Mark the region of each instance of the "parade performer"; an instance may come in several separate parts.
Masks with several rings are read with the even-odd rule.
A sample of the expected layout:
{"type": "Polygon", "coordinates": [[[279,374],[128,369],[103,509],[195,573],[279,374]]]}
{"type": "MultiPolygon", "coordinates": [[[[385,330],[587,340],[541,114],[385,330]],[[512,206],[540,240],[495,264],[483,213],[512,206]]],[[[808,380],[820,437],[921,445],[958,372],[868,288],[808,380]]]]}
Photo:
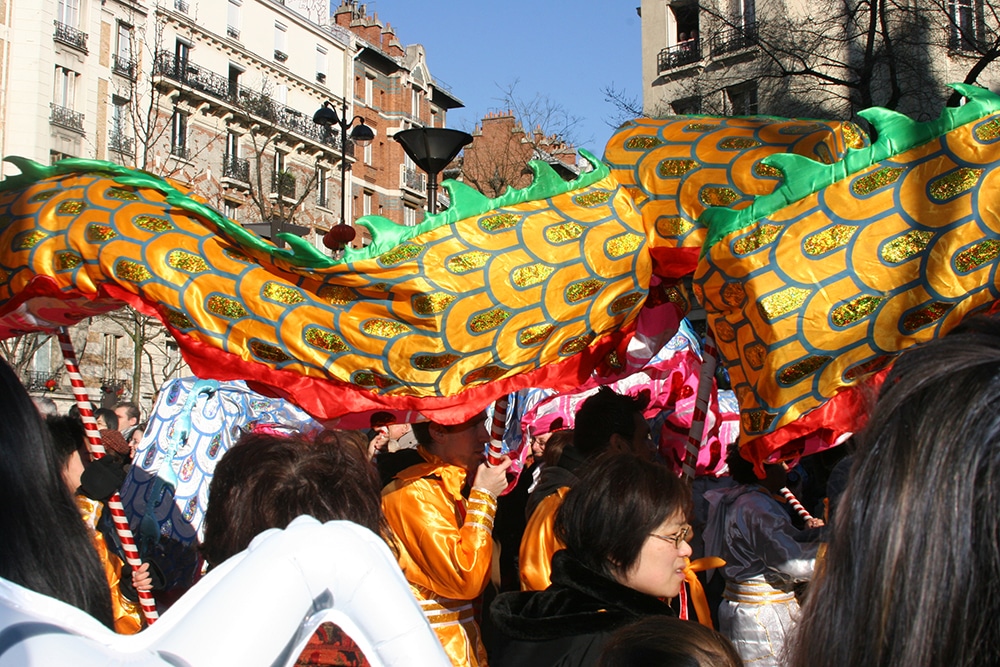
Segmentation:
{"type": "Polygon", "coordinates": [[[789,515],[773,495],[787,483],[784,465],[765,465],[766,478],[758,480],[751,463],[742,458],[737,448],[733,446],[727,459],[731,476],[739,486],[706,492],[709,509],[705,538],[705,553],[723,558],[726,564],[721,570],[727,582],[719,610],[719,631],[731,640],[745,662],[759,667],[778,667],[786,635],[798,617],[799,607],[792,586],[812,577],[815,561],[816,546],[797,541],[798,530],[792,525],[789,515]]]}
{"type": "Polygon", "coordinates": [[[423,421],[412,426],[419,443],[418,450],[426,461],[403,470],[383,491],[382,506],[387,521],[396,539],[399,563],[412,591],[455,667],[482,667],[488,663],[472,604],[483,592],[489,579],[493,553],[492,531],[497,497],[507,486],[506,472],[511,460],[505,456],[495,468],[484,463],[486,444],[489,440],[484,413],[456,426],[423,421]]]}

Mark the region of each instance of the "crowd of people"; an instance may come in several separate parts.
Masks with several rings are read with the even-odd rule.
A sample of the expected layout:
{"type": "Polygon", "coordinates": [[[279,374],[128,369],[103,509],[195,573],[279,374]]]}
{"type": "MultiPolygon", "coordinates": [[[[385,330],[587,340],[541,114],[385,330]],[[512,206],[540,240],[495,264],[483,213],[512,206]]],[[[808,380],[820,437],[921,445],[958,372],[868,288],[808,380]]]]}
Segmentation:
{"type": "MultiPolygon", "coordinates": [[[[383,537],[445,652],[456,667],[514,666],[869,667],[993,664],[1000,652],[1000,514],[993,493],[1000,470],[1000,321],[971,319],[943,338],[906,352],[894,363],[864,425],[851,439],[850,454],[821,474],[806,464],[764,462],[762,477],[734,444],[727,458],[729,480],[701,492],[657,459],[642,399],[601,388],[580,405],[573,428],[531,437],[529,462],[519,477],[512,476],[510,457],[488,466],[486,412],[460,424],[394,424],[389,414],[373,420],[370,432],[327,430],[314,437],[248,433],[218,461],[211,483],[200,552],[209,570],[247,548],[256,535],[306,514],[323,521],[350,520],[383,537]],[[794,477],[816,489],[829,521],[800,519],[780,493],[794,477]],[[691,585],[693,554],[721,558],[691,585]],[[702,588],[712,617],[686,621],[702,588]]],[[[144,624],[136,606],[137,590],[157,591],[162,576],[154,562],[132,570],[115,556],[94,520],[121,481],[145,429],[138,407],[128,402],[96,414],[107,458],[88,464],[79,417],[52,414],[52,406],[32,401],[8,365],[0,363],[0,393],[11,408],[0,426],[0,535],[0,577],[79,607],[119,633],[139,632],[144,624]]],[[[350,636],[327,622],[310,639],[298,665],[367,665],[366,656],[350,636]]]]}

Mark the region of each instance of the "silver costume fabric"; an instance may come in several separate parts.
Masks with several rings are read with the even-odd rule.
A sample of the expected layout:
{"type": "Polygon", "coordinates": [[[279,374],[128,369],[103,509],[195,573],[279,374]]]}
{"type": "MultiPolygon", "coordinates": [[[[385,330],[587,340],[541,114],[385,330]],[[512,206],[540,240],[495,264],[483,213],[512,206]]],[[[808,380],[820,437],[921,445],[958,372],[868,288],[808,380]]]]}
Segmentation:
{"type": "Polygon", "coordinates": [[[705,554],[725,559],[726,565],[720,569],[727,583],[719,613],[720,632],[731,640],[747,666],[757,667],[779,667],[785,637],[797,617],[798,606],[791,588],[794,583],[811,579],[814,566],[816,545],[797,542],[795,538],[798,533],[784,509],[764,488],[756,485],[743,485],[731,488],[707,492],[705,497],[710,505],[705,533],[705,554]]]}

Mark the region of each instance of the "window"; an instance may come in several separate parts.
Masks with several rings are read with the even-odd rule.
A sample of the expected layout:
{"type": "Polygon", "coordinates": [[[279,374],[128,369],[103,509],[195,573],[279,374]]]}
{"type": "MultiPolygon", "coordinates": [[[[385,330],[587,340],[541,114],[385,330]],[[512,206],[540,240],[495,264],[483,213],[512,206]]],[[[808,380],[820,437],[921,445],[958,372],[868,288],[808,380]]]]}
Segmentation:
{"type": "Polygon", "coordinates": [[[79,14],[80,0],[58,0],[57,11],[57,21],[71,27],[79,27],[79,14]]]}
{"type": "Polygon", "coordinates": [[[316,50],[316,78],[319,83],[324,83],[326,79],[327,67],[327,59],[328,53],[326,48],[321,46],[317,45],[316,50]]]}
{"type": "Polygon", "coordinates": [[[372,207],[372,194],[369,192],[364,192],[362,202],[362,215],[371,215],[372,207]]]}
{"type": "Polygon", "coordinates": [[[184,159],[188,158],[187,143],[187,130],[188,114],[176,108],[173,114],[171,125],[171,144],[170,153],[175,156],[184,159]]]}
{"type": "Polygon", "coordinates": [[[418,88],[414,87],[411,91],[411,113],[415,118],[419,118],[420,112],[420,102],[421,92],[418,88]]]}
{"type": "Polygon", "coordinates": [[[366,106],[371,107],[373,102],[373,97],[374,79],[371,77],[365,77],[364,87],[364,98],[366,106]]]}
{"type": "Polygon", "coordinates": [[[227,158],[238,158],[240,153],[239,148],[239,136],[236,132],[227,132],[226,154],[225,152],[227,158]]]}
{"type": "Polygon", "coordinates": [[[696,96],[674,101],[671,103],[671,107],[674,113],[678,115],[692,115],[701,113],[701,98],[696,96]]]}
{"type": "Polygon", "coordinates": [[[698,38],[699,24],[698,4],[678,4],[668,6],[667,21],[667,46],[683,45],[688,48],[695,49],[698,38]]]}
{"type": "Polygon", "coordinates": [[[274,27],[274,58],[280,62],[284,62],[288,59],[287,46],[287,27],[283,24],[279,22],[275,22],[274,27]]]}
{"type": "Polygon", "coordinates": [[[757,87],[755,83],[751,82],[727,89],[726,93],[729,101],[730,107],[728,115],[739,116],[757,115],[758,111],[757,92],[757,87]]]}
{"type": "Polygon", "coordinates": [[[185,76],[188,64],[191,45],[179,39],[175,43],[175,64],[178,74],[185,76]]]}
{"type": "Polygon", "coordinates": [[[373,147],[374,141],[364,146],[363,153],[363,163],[366,165],[373,165],[373,147]]]}
{"type": "Polygon", "coordinates": [[[64,67],[56,66],[53,99],[53,103],[57,106],[67,109],[74,109],[76,81],[79,74],[64,67]]]}
{"type": "Polygon", "coordinates": [[[328,169],[321,167],[317,167],[317,205],[321,207],[328,207],[328,169]]]}
{"type": "Polygon", "coordinates": [[[413,207],[404,204],[404,211],[403,222],[405,226],[411,226],[411,227],[416,225],[416,209],[413,207]]]}
{"type": "Polygon", "coordinates": [[[949,0],[948,5],[950,29],[949,47],[954,50],[963,51],[977,51],[981,42],[980,29],[982,25],[982,18],[983,9],[981,0],[949,0]]]}
{"type": "Polygon", "coordinates": [[[134,151],[132,139],[128,136],[129,114],[129,100],[118,96],[112,96],[112,111],[110,135],[110,150],[129,155],[133,155],[134,151]]]}
{"type": "Polygon", "coordinates": [[[230,63],[228,71],[228,94],[231,99],[235,100],[238,98],[239,90],[239,79],[243,72],[241,68],[231,63],[230,63]]]}
{"type": "Polygon", "coordinates": [[[227,20],[227,36],[234,39],[239,39],[240,35],[241,17],[241,0],[229,0],[227,20]]]}
{"type": "Polygon", "coordinates": [[[238,220],[238,210],[241,203],[226,199],[224,202],[224,213],[227,218],[231,220],[238,220]]]}
{"type": "Polygon", "coordinates": [[[287,106],[288,86],[284,84],[277,84],[274,88],[274,100],[281,106],[287,106]]]}
{"type": "Polygon", "coordinates": [[[104,334],[104,346],[103,363],[105,376],[112,378],[116,375],[118,358],[118,349],[121,336],[117,336],[112,334],[104,334]]]}
{"type": "Polygon", "coordinates": [[[132,60],[132,25],[118,20],[117,25],[115,55],[121,60],[129,62],[132,60]]]}

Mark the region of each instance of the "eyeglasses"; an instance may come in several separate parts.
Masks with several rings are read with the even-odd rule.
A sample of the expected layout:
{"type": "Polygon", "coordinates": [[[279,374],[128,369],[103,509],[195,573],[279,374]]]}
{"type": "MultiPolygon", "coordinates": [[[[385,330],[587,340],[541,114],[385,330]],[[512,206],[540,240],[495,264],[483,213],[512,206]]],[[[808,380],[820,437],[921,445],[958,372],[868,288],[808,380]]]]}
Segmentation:
{"type": "Polygon", "coordinates": [[[667,542],[673,543],[674,547],[679,549],[682,542],[686,542],[692,535],[692,527],[689,525],[684,525],[679,532],[669,535],[649,534],[651,536],[667,542]]]}

